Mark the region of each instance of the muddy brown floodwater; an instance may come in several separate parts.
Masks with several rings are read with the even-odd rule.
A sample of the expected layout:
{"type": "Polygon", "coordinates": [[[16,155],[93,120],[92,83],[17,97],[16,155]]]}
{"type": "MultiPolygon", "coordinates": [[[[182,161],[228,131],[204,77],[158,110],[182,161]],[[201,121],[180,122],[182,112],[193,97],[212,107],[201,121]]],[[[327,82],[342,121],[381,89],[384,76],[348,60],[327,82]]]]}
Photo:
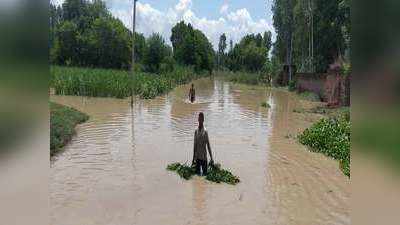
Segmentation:
{"type": "Polygon", "coordinates": [[[52,101],[74,107],[90,115],[89,121],[77,127],[77,134],[66,148],[51,161],[50,201],[51,207],[51,223],[55,225],[156,225],[160,224],[177,225],[242,225],[246,224],[319,225],[350,224],[350,181],[339,171],[338,162],[319,154],[309,152],[293,137],[321,117],[314,114],[293,113],[293,109],[310,104],[283,90],[231,84],[217,79],[202,79],[194,82],[197,96],[195,105],[187,102],[188,85],[179,87],[167,95],[151,100],[136,100],[132,109],[128,100],[66,96],[51,96],[52,101]],[[167,164],[174,162],[190,162],[192,155],[192,141],[199,111],[205,112],[205,125],[208,130],[215,160],[240,177],[241,181],[237,186],[211,183],[198,177],[188,181],[183,180],[177,175],[166,170],[167,164]],[[261,101],[267,101],[272,108],[261,108],[261,101]]]}

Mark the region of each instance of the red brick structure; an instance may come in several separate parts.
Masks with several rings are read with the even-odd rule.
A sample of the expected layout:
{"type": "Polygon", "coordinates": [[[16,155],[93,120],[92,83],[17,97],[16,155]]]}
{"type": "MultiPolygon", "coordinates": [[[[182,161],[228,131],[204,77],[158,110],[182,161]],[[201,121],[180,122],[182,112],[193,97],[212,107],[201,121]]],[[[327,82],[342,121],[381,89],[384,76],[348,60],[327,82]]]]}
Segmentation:
{"type": "Polygon", "coordinates": [[[338,70],[331,70],[327,73],[314,73],[298,73],[295,75],[296,83],[296,87],[299,92],[309,91],[315,93],[320,97],[322,101],[327,102],[329,107],[348,106],[350,105],[350,76],[342,76],[338,70]]]}

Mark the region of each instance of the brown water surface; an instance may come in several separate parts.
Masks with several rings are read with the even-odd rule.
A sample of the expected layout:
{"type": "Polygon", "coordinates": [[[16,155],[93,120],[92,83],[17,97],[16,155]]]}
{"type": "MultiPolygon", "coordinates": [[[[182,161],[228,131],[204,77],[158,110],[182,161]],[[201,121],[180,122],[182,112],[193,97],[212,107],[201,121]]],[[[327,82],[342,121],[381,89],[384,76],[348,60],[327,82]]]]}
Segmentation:
{"type": "Polygon", "coordinates": [[[77,134],[63,152],[52,159],[50,188],[51,220],[53,225],[90,225],[94,224],[111,225],[153,225],[162,224],[175,225],[192,224],[196,225],[293,224],[321,225],[350,224],[349,208],[350,192],[350,182],[338,169],[338,162],[319,154],[309,152],[293,137],[321,117],[314,114],[293,113],[293,109],[307,106],[311,103],[298,100],[294,95],[283,90],[232,84],[218,79],[202,79],[195,82],[197,102],[193,104],[187,102],[188,85],[179,87],[167,95],[151,100],[136,100],[132,109],[128,100],[66,96],[51,96],[52,101],[74,107],[90,115],[90,120],[77,128],[77,134]],[[197,124],[197,113],[201,111],[205,112],[205,125],[209,133],[215,160],[240,177],[241,181],[237,186],[210,183],[199,177],[186,181],[165,169],[167,164],[174,162],[191,162],[194,130],[197,124]],[[261,108],[261,101],[267,101],[272,108],[261,108]]]}

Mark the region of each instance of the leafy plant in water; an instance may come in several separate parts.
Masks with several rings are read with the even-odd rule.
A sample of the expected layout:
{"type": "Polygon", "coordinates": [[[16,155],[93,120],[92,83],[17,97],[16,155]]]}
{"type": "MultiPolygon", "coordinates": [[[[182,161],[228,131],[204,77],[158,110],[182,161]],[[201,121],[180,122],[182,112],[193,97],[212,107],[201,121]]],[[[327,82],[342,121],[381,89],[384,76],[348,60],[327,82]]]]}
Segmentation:
{"type": "Polygon", "coordinates": [[[331,157],[340,161],[340,167],[344,173],[348,176],[350,176],[350,132],[351,122],[347,120],[346,116],[342,116],[338,118],[323,119],[316,123],[311,127],[307,129],[302,133],[298,136],[301,143],[310,147],[312,151],[319,152],[331,157]]]}
{"type": "MultiPolygon", "coordinates": [[[[208,170],[206,177],[207,180],[217,183],[225,183],[234,185],[240,182],[240,179],[236,176],[233,175],[230,171],[223,169],[222,169],[220,164],[216,164],[212,165],[209,165],[208,170]]],[[[184,180],[189,180],[192,176],[196,174],[196,172],[195,167],[184,164],[176,163],[172,163],[167,166],[167,170],[171,171],[175,171],[180,177],[186,179],[184,180]]]]}
{"type": "Polygon", "coordinates": [[[240,179],[236,176],[233,175],[230,171],[223,169],[222,169],[220,164],[209,165],[207,176],[206,174],[206,179],[213,182],[220,183],[222,182],[225,183],[234,185],[240,182],[240,179]]]}
{"type": "Polygon", "coordinates": [[[270,104],[266,102],[262,102],[261,105],[263,107],[267,108],[271,108],[270,104]]]}
{"type": "Polygon", "coordinates": [[[184,180],[189,180],[192,176],[196,174],[195,168],[191,166],[185,165],[187,164],[174,163],[172,164],[170,164],[167,166],[167,170],[171,171],[175,171],[180,177],[186,179],[184,180]]]}

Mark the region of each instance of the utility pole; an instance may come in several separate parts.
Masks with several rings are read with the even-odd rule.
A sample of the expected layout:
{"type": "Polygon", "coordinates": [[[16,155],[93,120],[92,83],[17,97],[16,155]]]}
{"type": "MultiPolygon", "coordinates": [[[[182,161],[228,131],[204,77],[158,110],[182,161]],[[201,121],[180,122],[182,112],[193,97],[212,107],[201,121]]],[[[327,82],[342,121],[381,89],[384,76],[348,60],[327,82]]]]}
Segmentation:
{"type": "Polygon", "coordinates": [[[132,57],[131,74],[132,81],[131,86],[131,106],[133,106],[133,98],[134,92],[133,88],[134,84],[134,75],[135,51],[135,37],[136,19],[136,2],[139,0],[132,0],[134,1],[133,10],[133,14],[132,35],[132,57]]]}

